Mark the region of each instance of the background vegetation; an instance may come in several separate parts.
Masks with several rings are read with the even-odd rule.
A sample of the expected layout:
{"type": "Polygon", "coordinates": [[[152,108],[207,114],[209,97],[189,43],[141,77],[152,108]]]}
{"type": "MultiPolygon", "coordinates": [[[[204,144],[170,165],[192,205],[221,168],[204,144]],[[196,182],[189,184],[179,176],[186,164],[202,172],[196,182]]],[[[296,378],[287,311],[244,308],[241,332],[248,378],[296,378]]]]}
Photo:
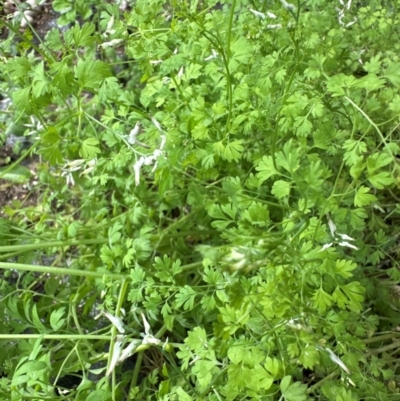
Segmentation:
{"type": "Polygon", "coordinates": [[[364,2],[313,0],[300,2],[245,0],[219,1],[143,0],[118,2],[54,0],[51,4],[59,24],[41,36],[25,9],[30,4],[18,3],[15,12],[1,22],[1,139],[15,150],[0,171],[3,189],[25,184],[30,196],[10,201],[2,207],[0,259],[1,277],[0,324],[0,394],[4,400],[285,400],[290,401],[319,400],[342,401],[399,399],[399,209],[400,23],[398,1],[371,0],[364,2]]]}

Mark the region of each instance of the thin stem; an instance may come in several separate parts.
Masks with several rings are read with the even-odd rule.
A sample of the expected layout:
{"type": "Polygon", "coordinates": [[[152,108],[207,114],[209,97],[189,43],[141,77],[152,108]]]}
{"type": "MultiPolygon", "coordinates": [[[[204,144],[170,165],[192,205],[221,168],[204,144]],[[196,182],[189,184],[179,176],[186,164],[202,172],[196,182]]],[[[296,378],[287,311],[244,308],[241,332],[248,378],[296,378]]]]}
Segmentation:
{"type": "Polygon", "coordinates": [[[142,351],[137,354],[137,357],[130,385],[130,390],[136,386],[138,379],[142,363],[144,355],[144,352],[142,351]]]}
{"type": "Polygon", "coordinates": [[[332,379],[338,375],[338,372],[332,372],[332,373],[325,377],[321,380],[312,386],[307,389],[307,394],[311,393],[321,386],[326,382],[328,382],[332,379]]]}
{"type": "Polygon", "coordinates": [[[106,272],[99,272],[83,270],[55,267],[44,266],[36,265],[28,265],[16,263],[10,263],[0,262],[0,269],[9,270],[29,271],[33,272],[53,274],[60,275],[66,275],[87,277],[98,278],[108,277],[117,280],[122,280],[127,279],[128,276],[123,275],[119,274],[115,274],[106,272]]]}
{"type": "Polygon", "coordinates": [[[25,251],[35,250],[39,249],[55,247],[62,247],[71,246],[100,244],[107,243],[109,239],[102,238],[100,239],[87,239],[64,241],[53,241],[45,242],[30,244],[25,244],[5,246],[0,246],[0,252],[25,251]]]}
{"type": "Polygon", "coordinates": [[[76,334],[49,334],[45,335],[39,334],[0,334],[0,340],[25,340],[42,338],[44,340],[71,340],[75,341],[82,340],[103,340],[107,341],[110,340],[110,335],[106,335],[76,334]]]}
{"type": "Polygon", "coordinates": [[[348,102],[352,104],[352,106],[362,114],[369,123],[373,126],[380,137],[382,142],[385,146],[391,156],[393,160],[395,160],[395,156],[393,155],[392,151],[388,145],[384,136],[378,127],[364,111],[354,102],[349,98],[349,97],[345,96],[344,97],[348,102]]]}
{"type": "Polygon", "coordinates": [[[399,337],[400,335],[400,333],[396,333],[392,332],[394,333],[390,333],[379,336],[373,337],[366,339],[365,339],[361,341],[365,344],[368,344],[381,341],[391,340],[395,337],[399,337]]]}
{"type": "Polygon", "coordinates": [[[13,163],[9,165],[8,165],[6,169],[1,171],[0,174],[0,178],[1,178],[14,168],[20,164],[26,157],[28,157],[31,152],[36,146],[36,144],[34,144],[25,152],[13,163]]]}
{"type": "MultiPolygon", "coordinates": [[[[236,0],[233,0],[231,7],[227,37],[227,42],[226,61],[227,83],[228,96],[229,100],[229,105],[227,121],[227,128],[230,124],[233,105],[233,98],[231,77],[229,69],[229,65],[231,50],[231,36],[234,14],[236,4],[236,0]]],[[[228,134],[229,136],[229,131],[228,134]]]]}
{"type": "Polygon", "coordinates": [[[368,352],[365,354],[367,358],[368,357],[374,354],[385,352],[395,348],[400,348],[400,341],[397,341],[393,343],[376,349],[372,349],[368,352]]]}

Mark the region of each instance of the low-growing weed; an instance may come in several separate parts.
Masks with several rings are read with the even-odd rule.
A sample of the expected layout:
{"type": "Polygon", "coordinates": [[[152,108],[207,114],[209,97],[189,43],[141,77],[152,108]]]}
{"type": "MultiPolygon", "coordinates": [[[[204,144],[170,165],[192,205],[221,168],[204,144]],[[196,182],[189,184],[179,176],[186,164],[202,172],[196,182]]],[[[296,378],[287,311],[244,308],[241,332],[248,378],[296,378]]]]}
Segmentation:
{"type": "Polygon", "coordinates": [[[113,2],[56,0],[52,4],[59,22],[43,38],[36,34],[34,21],[21,30],[16,16],[2,21],[1,61],[2,139],[12,134],[24,137],[28,144],[20,150],[18,158],[0,171],[4,180],[17,176],[29,187],[35,186],[36,203],[27,205],[17,199],[4,206],[0,222],[1,316],[0,393],[5,400],[272,400],[301,401],[310,399],[335,401],[398,400],[399,299],[398,294],[399,152],[400,78],[398,6],[394,0],[364,2],[313,0],[301,2],[241,0],[225,1],[142,0],[113,2]],[[22,167],[24,161],[35,158],[34,172],[22,167]]]}

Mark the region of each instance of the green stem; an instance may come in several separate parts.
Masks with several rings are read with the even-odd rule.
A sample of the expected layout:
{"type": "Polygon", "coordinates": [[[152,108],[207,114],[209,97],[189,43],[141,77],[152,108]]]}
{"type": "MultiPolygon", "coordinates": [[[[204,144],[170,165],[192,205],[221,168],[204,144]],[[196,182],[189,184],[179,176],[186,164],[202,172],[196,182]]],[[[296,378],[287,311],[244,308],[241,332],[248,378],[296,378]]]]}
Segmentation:
{"type": "Polygon", "coordinates": [[[322,385],[326,382],[328,382],[332,379],[338,375],[338,373],[336,372],[332,372],[332,373],[325,377],[314,385],[308,388],[307,391],[308,394],[311,393],[322,385]]]}
{"type": "Polygon", "coordinates": [[[361,341],[365,344],[368,344],[376,342],[390,340],[397,336],[400,336],[400,333],[396,332],[398,333],[390,333],[379,336],[368,338],[361,341]]]}
{"type": "MultiPolygon", "coordinates": [[[[227,85],[229,104],[228,114],[227,121],[227,129],[230,125],[231,117],[233,106],[233,95],[231,77],[229,69],[229,65],[231,50],[231,35],[233,23],[234,13],[236,5],[236,0],[233,0],[231,7],[231,11],[230,13],[228,30],[227,39],[226,63],[227,81],[227,85]]],[[[229,131],[228,134],[229,136],[229,131]]]]}
{"type": "Polygon", "coordinates": [[[59,247],[72,246],[100,244],[107,243],[109,239],[102,238],[100,239],[87,239],[64,241],[53,241],[45,242],[30,244],[25,244],[4,246],[0,246],[0,252],[25,251],[35,250],[39,249],[55,247],[59,247]]]}
{"type": "Polygon", "coordinates": [[[0,340],[23,340],[36,339],[41,338],[45,340],[71,340],[75,341],[80,340],[103,340],[107,341],[110,340],[110,335],[106,335],[76,334],[78,335],[70,334],[49,334],[45,335],[39,334],[0,334],[0,340]]]}
{"type": "Polygon", "coordinates": [[[122,280],[127,279],[127,276],[119,274],[115,274],[106,272],[99,272],[83,270],[65,268],[44,266],[36,265],[28,265],[16,263],[10,263],[0,262],[0,269],[9,270],[29,271],[33,272],[54,274],[59,275],[64,275],[79,276],[97,278],[102,278],[105,276],[117,280],[122,280]]]}
{"type": "Polygon", "coordinates": [[[137,354],[137,357],[130,385],[130,390],[136,386],[138,379],[142,363],[144,354],[144,352],[142,351],[137,354]]]}
{"type": "Polygon", "coordinates": [[[182,271],[186,271],[185,272],[192,270],[196,268],[199,268],[203,266],[203,263],[201,262],[196,262],[182,266],[182,271]]]}
{"type": "Polygon", "coordinates": [[[15,167],[19,165],[25,158],[29,156],[29,155],[36,145],[37,144],[34,144],[25,152],[13,163],[7,166],[7,168],[1,171],[0,174],[0,178],[1,178],[15,167]]]}
{"type": "Polygon", "coordinates": [[[400,341],[397,341],[393,343],[376,349],[372,349],[368,352],[365,355],[368,357],[374,354],[385,352],[395,348],[399,348],[400,346],[400,341]]]}
{"type": "Polygon", "coordinates": [[[354,102],[349,98],[349,97],[345,96],[344,97],[354,108],[360,112],[364,117],[374,128],[380,137],[382,142],[385,146],[386,150],[387,149],[393,160],[396,160],[394,155],[392,151],[388,145],[385,138],[382,133],[378,127],[364,111],[354,102]]]}

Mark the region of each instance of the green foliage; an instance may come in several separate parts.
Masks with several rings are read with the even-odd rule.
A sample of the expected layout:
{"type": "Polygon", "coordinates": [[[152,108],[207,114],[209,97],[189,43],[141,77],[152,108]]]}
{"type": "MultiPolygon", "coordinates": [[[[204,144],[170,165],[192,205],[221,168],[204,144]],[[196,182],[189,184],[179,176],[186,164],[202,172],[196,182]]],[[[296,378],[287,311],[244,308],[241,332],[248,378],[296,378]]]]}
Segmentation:
{"type": "MultiPolygon", "coordinates": [[[[325,400],[398,399],[398,334],[400,301],[392,286],[400,279],[398,259],[399,211],[397,192],[400,184],[398,126],[400,111],[399,9],[394,2],[371,1],[366,5],[318,0],[295,2],[143,0],[105,4],[98,1],[53,0],[52,5],[65,29],[53,28],[37,43],[30,31],[20,31],[16,20],[2,22],[1,94],[6,109],[0,118],[1,127],[17,126],[31,146],[21,159],[40,154],[35,173],[37,193],[34,203],[15,201],[4,207],[4,219],[0,220],[1,317],[0,394],[3,399],[150,400],[325,400]],[[78,379],[76,385],[68,384],[67,377],[78,379]]],[[[6,181],[23,167],[7,166],[0,174],[6,181]]]]}

